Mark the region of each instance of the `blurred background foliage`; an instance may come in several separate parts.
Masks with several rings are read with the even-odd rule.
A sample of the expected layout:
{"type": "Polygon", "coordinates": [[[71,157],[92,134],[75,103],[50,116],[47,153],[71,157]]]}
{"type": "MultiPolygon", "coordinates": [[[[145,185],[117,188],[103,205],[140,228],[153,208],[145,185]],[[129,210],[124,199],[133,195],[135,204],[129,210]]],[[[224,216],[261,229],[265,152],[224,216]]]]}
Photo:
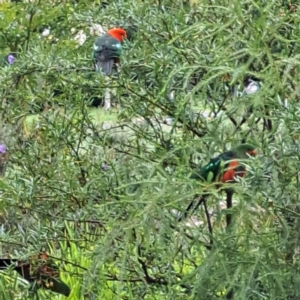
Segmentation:
{"type": "MultiPolygon", "coordinates": [[[[73,289],[68,299],[274,299],[278,300],[299,299],[299,190],[299,37],[300,5],[295,1],[264,0],[125,1],[0,1],[0,52],[3,58],[0,73],[1,116],[0,141],[7,145],[9,153],[6,175],[1,181],[1,251],[19,259],[24,259],[46,246],[61,270],[63,280],[73,289]],[[223,192],[213,189],[208,205],[213,225],[213,247],[209,247],[210,235],[202,208],[186,222],[178,223],[175,215],[184,209],[195,194],[201,194],[202,186],[189,178],[190,171],[198,164],[203,165],[213,156],[242,142],[250,142],[258,148],[259,156],[249,162],[247,177],[235,185],[234,206],[229,212],[234,218],[233,226],[226,228],[223,192]],[[95,106],[101,103],[106,85],[101,75],[95,73],[91,53],[93,43],[96,38],[95,23],[106,29],[117,26],[126,28],[129,38],[124,42],[120,73],[113,74],[111,82],[114,106],[109,112],[95,106]],[[248,78],[254,79],[261,84],[258,92],[250,95],[243,93],[248,78]],[[12,66],[5,63],[7,53],[15,53],[16,61],[12,66]],[[85,35],[84,43],[78,44],[78,34],[85,35]]],[[[31,299],[27,284],[3,272],[0,293],[2,299],[31,299]]],[[[39,291],[39,299],[64,299],[48,291],[39,291]]]]}

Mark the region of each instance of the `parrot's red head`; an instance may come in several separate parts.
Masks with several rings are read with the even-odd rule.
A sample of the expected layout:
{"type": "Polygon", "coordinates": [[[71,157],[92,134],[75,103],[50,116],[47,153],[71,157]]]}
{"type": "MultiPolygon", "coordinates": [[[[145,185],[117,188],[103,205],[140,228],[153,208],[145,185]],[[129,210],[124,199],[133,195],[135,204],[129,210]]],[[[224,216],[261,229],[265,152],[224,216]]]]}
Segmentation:
{"type": "Polygon", "coordinates": [[[236,152],[238,157],[241,158],[247,158],[247,156],[254,156],[256,155],[256,151],[254,146],[250,144],[246,143],[240,145],[235,148],[235,152],[236,152]]]}
{"type": "Polygon", "coordinates": [[[108,30],[108,32],[107,33],[118,40],[120,42],[124,41],[122,40],[126,38],[127,38],[127,34],[125,30],[121,28],[115,28],[108,30]]]}

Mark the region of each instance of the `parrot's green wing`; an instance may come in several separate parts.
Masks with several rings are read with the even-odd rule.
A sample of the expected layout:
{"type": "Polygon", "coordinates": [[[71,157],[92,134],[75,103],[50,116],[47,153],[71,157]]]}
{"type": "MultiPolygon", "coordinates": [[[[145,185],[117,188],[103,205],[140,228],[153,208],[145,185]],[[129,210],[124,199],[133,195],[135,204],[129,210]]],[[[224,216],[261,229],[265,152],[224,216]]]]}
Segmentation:
{"type": "Polygon", "coordinates": [[[111,36],[107,34],[106,34],[98,38],[97,39],[93,46],[93,59],[96,60],[97,71],[102,71],[105,75],[109,75],[115,62],[117,62],[122,53],[122,46],[120,42],[118,40],[111,36]]]}
{"type": "Polygon", "coordinates": [[[229,161],[235,158],[235,153],[232,151],[226,151],[220,155],[210,160],[208,164],[201,168],[197,169],[192,173],[191,178],[194,179],[203,181],[212,182],[219,181],[219,180],[227,166],[229,161]]]}

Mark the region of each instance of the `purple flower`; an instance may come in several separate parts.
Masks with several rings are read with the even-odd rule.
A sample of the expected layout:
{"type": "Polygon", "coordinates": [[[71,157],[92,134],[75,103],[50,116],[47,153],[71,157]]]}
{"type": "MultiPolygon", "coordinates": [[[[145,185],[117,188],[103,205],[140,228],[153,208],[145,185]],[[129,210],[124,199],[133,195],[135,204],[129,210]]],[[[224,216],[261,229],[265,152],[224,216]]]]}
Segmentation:
{"type": "Polygon", "coordinates": [[[15,59],[14,55],[10,54],[7,56],[7,61],[9,64],[13,64],[15,60],[15,59]]]}
{"type": "Polygon", "coordinates": [[[7,150],[5,145],[4,144],[0,144],[0,153],[5,154],[7,150]]]}
{"type": "Polygon", "coordinates": [[[108,166],[105,162],[102,166],[102,168],[105,172],[108,168],[108,166]]]}

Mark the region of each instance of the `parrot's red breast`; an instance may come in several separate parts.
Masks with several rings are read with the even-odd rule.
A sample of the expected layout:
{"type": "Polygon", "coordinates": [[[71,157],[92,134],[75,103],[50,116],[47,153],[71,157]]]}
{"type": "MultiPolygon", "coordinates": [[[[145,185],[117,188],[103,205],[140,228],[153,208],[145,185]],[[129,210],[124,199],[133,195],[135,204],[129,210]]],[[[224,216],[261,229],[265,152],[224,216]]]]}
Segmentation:
{"type": "MultiPolygon", "coordinates": [[[[227,169],[224,173],[221,179],[221,182],[225,183],[228,182],[233,182],[235,177],[244,177],[246,173],[246,171],[245,169],[241,170],[238,170],[239,164],[239,162],[235,160],[234,160],[230,162],[227,169]]],[[[246,152],[251,156],[255,156],[256,155],[256,151],[254,150],[250,150],[246,152]]]]}
{"type": "MultiPolygon", "coordinates": [[[[225,171],[221,179],[221,182],[225,183],[226,182],[234,181],[234,176],[235,178],[236,170],[234,170],[238,167],[239,163],[236,161],[231,161],[229,165],[227,171],[225,171]]],[[[244,177],[244,174],[243,175],[244,177]]]]}

